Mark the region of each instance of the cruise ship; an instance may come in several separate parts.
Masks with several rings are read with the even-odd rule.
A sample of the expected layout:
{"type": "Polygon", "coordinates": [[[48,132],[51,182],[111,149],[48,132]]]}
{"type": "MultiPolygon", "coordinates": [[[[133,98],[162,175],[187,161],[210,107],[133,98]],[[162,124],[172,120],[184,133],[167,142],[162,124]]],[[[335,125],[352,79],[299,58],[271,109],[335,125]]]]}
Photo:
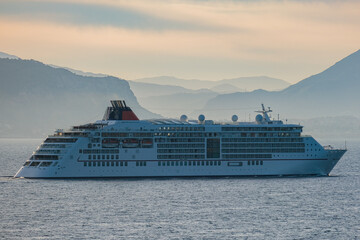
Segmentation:
{"type": "Polygon", "coordinates": [[[274,120],[269,117],[270,108],[266,108],[262,104],[262,110],[258,112],[254,122],[240,122],[235,114],[228,123],[218,123],[211,120],[206,120],[204,115],[200,115],[197,120],[190,120],[183,114],[179,120],[173,119],[161,119],[139,120],[137,116],[123,100],[114,100],[106,110],[103,119],[96,122],[73,127],[66,131],[59,129],[54,134],[47,137],[15,175],[16,178],[91,178],[122,177],[126,178],[137,177],[195,177],[204,176],[208,177],[233,176],[327,176],[331,171],[347,149],[335,149],[330,146],[322,147],[312,136],[302,135],[302,126],[297,124],[285,124],[279,120],[274,120]]]}

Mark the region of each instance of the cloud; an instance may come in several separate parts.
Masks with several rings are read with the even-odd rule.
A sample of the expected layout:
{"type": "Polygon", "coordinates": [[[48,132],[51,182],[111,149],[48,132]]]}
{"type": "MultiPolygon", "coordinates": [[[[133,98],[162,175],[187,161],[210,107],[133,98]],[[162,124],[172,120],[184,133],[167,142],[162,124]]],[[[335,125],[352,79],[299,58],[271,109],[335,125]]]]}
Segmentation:
{"type": "Polygon", "coordinates": [[[75,2],[63,0],[59,1],[13,1],[0,3],[0,43],[4,51],[8,50],[12,53],[72,67],[79,66],[89,71],[124,74],[128,76],[140,77],[148,75],[167,74],[166,69],[171,69],[172,75],[206,78],[210,77],[225,78],[249,75],[269,75],[294,81],[318,72],[340,58],[358,49],[360,40],[360,13],[360,2],[356,1],[229,1],[117,1],[107,0],[101,1],[85,0],[75,2]],[[122,63],[126,68],[119,69],[113,62],[122,63]]]}

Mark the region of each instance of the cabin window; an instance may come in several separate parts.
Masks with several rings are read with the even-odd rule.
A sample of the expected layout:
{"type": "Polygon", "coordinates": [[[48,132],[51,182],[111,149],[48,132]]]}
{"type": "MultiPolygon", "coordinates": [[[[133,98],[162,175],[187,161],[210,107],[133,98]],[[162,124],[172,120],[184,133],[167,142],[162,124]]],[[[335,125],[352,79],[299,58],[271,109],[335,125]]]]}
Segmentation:
{"type": "Polygon", "coordinates": [[[28,162],[25,162],[23,166],[29,166],[30,165],[30,161],[26,161],[28,162]]]}
{"type": "Polygon", "coordinates": [[[84,166],[87,166],[87,162],[84,162],[84,166]]]}

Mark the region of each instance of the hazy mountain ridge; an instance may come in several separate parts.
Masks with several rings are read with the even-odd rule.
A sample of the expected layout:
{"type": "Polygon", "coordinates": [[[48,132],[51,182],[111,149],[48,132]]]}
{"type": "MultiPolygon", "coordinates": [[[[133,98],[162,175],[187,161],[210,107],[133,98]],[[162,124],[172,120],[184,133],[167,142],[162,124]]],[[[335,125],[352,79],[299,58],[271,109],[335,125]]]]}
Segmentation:
{"type": "Polygon", "coordinates": [[[0,52],[0,58],[16,59],[18,59],[20,58],[14,55],[12,55],[2,52],[0,52]]]}
{"type": "Polygon", "coordinates": [[[249,91],[257,89],[276,90],[284,89],[291,84],[283,80],[278,79],[265,76],[246,77],[242,77],[230,79],[226,79],[215,81],[204,80],[192,79],[190,80],[167,76],[159,76],[161,77],[144,78],[133,80],[137,82],[151,83],[163,85],[169,85],[180,86],[189,89],[197,90],[198,89],[210,89],[223,84],[229,84],[234,86],[245,91],[249,91]]]}
{"type": "Polygon", "coordinates": [[[2,137],[8,136],[20,136],[37,137],[49,134],[56,128],[66,128],[72,125],[90,122],[101,119],[107,106],[110,104],[110,99],[125,99],[140,118],[149,118],[160,117],[160,115],[154,114],[143,108],[139,105],[135,96],[132,92],[127,81],[113,77],[88,77],[77,75],[65,69],[59,68],[54,68],[39,62],[32,60],[8,59],[0,59],[0,133],[2,137]]]}
{"type": "Polygon", "coordinates": [[[133,81],[129,81],[131,87],[138,98],[139,102],[146,108],[150,110],[158,113],[167,117],[176,117],[180,114],[190,114],[197,109],[202,109],[209,100],[221,94],[240,92],[246,92],[247,89],[255,89],[260,88],[277,89],[286,87],[290,85],[282,80],[261,76],[263,77],[248,77],[232,79],[225,79],[220,81],[190,80],[186,80],[174,77],[161,76],[163,77],[145,78],[133,81]]]}
{"type": "Polygon", "coordinates": [[[218,118],[218,116],[225,116],[233,114],[238,114],[243,115],[250,112],[249,108],[258,108],[262,102],[268,106],[272,106],[277,112],[283,114],[289,118],[301,118],[299,119],[329,116],[341,116],[345,115],[360,116],[360,107],[357,103],[360,99],[359,93],[360,89],[360,50],[352,54],[320,73],[305,79],[281,91],[271,91],[258,90],[246,93],[221,94],[208,101],[203,109],[192,113],[194,116],[200,113],[204,113],[210,118],[218,118]]]}
{"type": "Polygon", "coordinates": [[[202,89],[196,90],[188,89],[183,87],[172,85],[164,85],[152,83],[147,83],[131,81],[128,81],[131,89],[138,98],[138,99],[142,98],[146,98],[156,96],[168,96],[173,94],[186,93],[195,93],[212,92],[214,92],[208,89],[202,89]]]}

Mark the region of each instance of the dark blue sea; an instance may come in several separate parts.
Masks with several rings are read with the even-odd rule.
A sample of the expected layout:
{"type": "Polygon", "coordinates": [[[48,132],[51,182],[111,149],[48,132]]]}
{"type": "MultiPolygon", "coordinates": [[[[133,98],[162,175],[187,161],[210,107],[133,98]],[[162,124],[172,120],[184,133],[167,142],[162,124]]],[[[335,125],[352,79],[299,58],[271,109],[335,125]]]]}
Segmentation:
{"type": "MultiPolygon", "coordinates": [[[[360,239],[360,141],[351,141],[347,143],[348,151],[331,173],[331,177],[275,178],[199,178],[147,179],[41,180],[16,179],[12,177],[40,143],[42,139],[0,139],[0,239],[250,239],[360,239]]],[[[324,146],[330,143],[336,146],[344,146],[343,142],[329,141],[320,141],[324,146]]]]}

